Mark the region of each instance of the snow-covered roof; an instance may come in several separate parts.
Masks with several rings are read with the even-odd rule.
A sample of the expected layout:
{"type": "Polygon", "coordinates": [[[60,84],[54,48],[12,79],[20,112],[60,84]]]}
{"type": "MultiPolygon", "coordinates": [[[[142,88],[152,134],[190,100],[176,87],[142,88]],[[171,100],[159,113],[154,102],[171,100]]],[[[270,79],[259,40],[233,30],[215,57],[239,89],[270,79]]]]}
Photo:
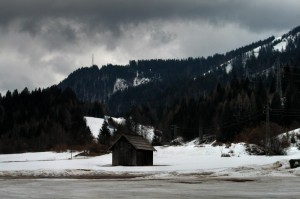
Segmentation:
{"type": "Polygon", "coordinates": [[[156,151],[154,147],[144,138],[141,136],[137,135],[121,134],[117,140],[113,143],[109,149],[110,151],[118,141],[123,137],[130,143],[132,144],[135,149],[140,150],[156,151]]]}

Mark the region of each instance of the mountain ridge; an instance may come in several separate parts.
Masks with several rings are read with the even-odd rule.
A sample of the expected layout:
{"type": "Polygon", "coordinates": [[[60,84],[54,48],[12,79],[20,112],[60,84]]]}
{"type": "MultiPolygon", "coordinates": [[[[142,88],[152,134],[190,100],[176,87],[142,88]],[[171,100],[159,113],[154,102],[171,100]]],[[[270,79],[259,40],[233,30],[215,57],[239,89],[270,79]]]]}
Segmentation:
{"type": "MultiPolygon", "coordinates": [[[[122,101],[131,101],[125,105],[129,106],[140,104],[139,100],[130,98],[131,92],[141,92],[139,86],[143,87],[144,90],[154,86],[158,92],[172,85],[179,81],[191,81],[211,73],[215,74],[220,79],[224,78],[224,71],[227,73],[236,73],[239,75],[249,73],[253,74],[271,67],[275,61],[276,57],[285,52],[288,45],[294,37],[297,37],[300,31],[300,27],[296,27],[287,33],[281,36],[276,38],[272,36],[264,40],[261,40],[223,54],[216,54],[212,56],[204,57],[180,59],[169,59],[165,60],[161,59],[141,60],[136,61],[134,60],[129,61],[129,64],[123,66],[110,64],[97,68],[99,66],[83,67],[74,71],[65,79],[57,85],[63,89],[70,87],[75,93],[80,100],[87,101],[100,101],[108,104],[112,115],[116,113],[123,114],[130,109],[123,107],[120,110],[120,102],[116,102],[116,98],[122,97],[122,101]],[[259,59],[270,52],[275,54],[268,61],[259,59]],[[245,73],[244,68],[248,68],[245,73]],[[142,84],[137,84],[138,80],[142,84]]],[[[212,89],[204,89],[205,92],[212,89]]]]}

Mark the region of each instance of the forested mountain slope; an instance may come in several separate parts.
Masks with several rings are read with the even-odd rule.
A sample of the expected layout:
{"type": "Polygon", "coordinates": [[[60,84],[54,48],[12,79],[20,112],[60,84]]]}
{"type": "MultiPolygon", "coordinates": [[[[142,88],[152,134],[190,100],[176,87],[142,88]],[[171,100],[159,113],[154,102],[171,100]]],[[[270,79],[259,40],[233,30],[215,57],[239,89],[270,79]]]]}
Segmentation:
{"type": "Polygon", "coordinates": [[[63,150],[91,143],[93,138],[84,120],[84,115],[93,115],[97,117],[103,117],[104,111],[104,106],[99,103],[79,102],[73,92],[69,88],[63,91],[55,86],[43,90],[37,89],[31,92],[26,88],[20,92],[16,90],[13,92],[8,91],[4,97],[0,96],[0,153],[10,153],[34,151],[63,150]]]}
{"type": "Polygon", "coordinates": [[[109,115],[130,116],[140,123],[151,124],[156,128],[163,131],[167,141],[176,135],[183,135],[187,140],[198,136],[199,131],[206,134],[216,134],[219,139],[224,141],[235,139],[248,129],[258,128],[265,120],[265,107],[268,102],[275,111],[282,111],[280,117],[278,112],[271,115],[271,122],[282,127],[297,126],[299,120],[300,108],[299,104],[300,62],[300,26],[279,37],[271,37],[265,40],[256,42],[224,54],[218,54],[208,57],[166,60],[145,60],[131,61],[125,66],[107,65],[100,68],[96,66],[82,68],[75,71],[57,86],[64,88],[71,88],[80,100],[87,101],[101,101],[109,106],[109,115]]]}

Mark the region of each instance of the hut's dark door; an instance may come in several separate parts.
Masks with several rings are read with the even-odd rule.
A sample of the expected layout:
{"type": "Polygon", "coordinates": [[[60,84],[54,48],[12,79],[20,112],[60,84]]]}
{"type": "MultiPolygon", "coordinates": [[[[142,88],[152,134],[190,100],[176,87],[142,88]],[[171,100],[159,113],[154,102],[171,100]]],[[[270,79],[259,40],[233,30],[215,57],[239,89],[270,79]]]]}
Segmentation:
{"type": "Polygon", "coordinates": [[[135,158],[136,160],[135,154],[135,150],[131,144],[126,140],[125,139],[121,139],[119,143],[120,144],[119,157],[119,165],[135,165],[135,158]]]}

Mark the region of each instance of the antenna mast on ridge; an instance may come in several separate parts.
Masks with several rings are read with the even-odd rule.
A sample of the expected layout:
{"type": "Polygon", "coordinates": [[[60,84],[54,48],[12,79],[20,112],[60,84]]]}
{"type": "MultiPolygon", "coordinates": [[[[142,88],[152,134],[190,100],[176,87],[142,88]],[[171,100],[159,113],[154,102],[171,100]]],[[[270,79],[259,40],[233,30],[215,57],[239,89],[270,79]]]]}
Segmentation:
{"type": "Polygon", "coordinates": [[[92,67],[94,64],[94,54],[92,54],[92,67]]]}

